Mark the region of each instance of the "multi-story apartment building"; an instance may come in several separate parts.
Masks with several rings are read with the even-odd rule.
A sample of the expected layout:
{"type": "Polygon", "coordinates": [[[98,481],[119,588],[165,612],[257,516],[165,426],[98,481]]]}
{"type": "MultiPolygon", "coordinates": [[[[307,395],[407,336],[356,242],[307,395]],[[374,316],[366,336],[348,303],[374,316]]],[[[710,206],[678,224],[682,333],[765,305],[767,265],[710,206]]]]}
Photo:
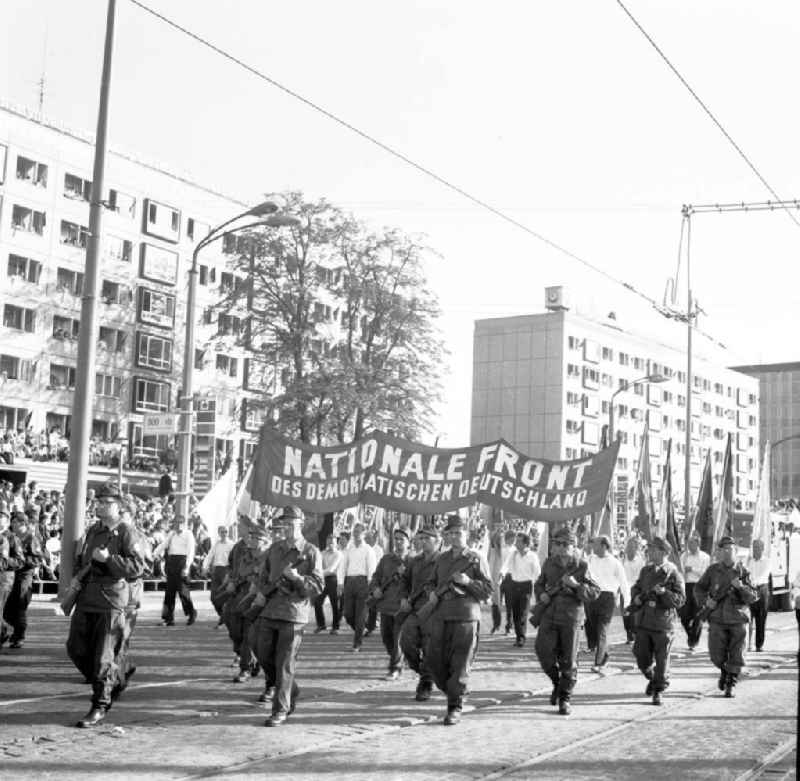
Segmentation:
{"type": "MultiPolygon", "coordinates": [[[[95,194],[90,180],[94,150],[92,137],[0,103],[0,429],[30,426],[37,432],[56,428],[68,434],[75,382],[77,345],[90,198],[99,197],[106,207],[103,218],[98,348],[95,382],[93,433],[105,439],[127,438],[130,457],[156,455],[168,445],[168,437],[147,436],[142,426],[144,413],[176,410],[182,369],[188,271],[194,246],[211,228],[245,209],[246,204],[163,168],[113,150],[107,156],[105,191],[95,194]]],[[[198,327],[194,385],[198,394],[216,399],[216,446],[234,457],[244,454],[258,427],[252,408],[247,409],[247,356],[238,339],[245,314],[218,314],[212,307],[229,285],[240,284],[228,266],[236,245],[227,238],[204,249],[199,257],[198,327]]]]}
{"type": "Polygon", "coordinates": [[[760,411],[760,438],[764,448],[769,441],[771,453],[771,489],[773,498],[800,498],[800,362],[752,365],[733,367],[734,369],[757,379],[759,383],[760,411]]]}
{"type": "MultiPolygon", "coordinates": [[[[597,450],[614,396],[614,433],[621,441],[615,478],[618,521],[626,520],[628,491],[635,478],[646,416],[649,420],[651,469],[654,488],[659,490],[668,441],[672,440],[673,496],[683,498],[686,425],[686,354],[621,327],[612,319],[600,322],[569,312],[563,288],[546,289],[547,313],[481,320],[475,323],[471,434],[472,443],[503,437],[525,452],[549,459],[575,459],[597,450]],[[665,381],[658,383],[635,382],[641,378],[658,375],[665,381]]],[[[733,434],[735,490],[745,510],[754,502],[759,461],[758,382],[751,377],[696,357],[693,362],[693,386],[691,432],[691,496],[695,499],[706,454],[710,450],[715,482],[720,480],[728,432],[733,434]]]]}

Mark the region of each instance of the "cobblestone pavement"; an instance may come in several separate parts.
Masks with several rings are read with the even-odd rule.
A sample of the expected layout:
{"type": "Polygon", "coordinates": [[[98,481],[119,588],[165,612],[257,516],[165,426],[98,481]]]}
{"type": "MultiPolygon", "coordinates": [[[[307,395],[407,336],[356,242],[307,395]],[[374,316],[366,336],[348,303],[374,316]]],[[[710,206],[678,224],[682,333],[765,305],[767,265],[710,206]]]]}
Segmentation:
{"type": "Polygon", "coordinates": [[[138,672],[125,695],[97,730],[77,730],[71,725],[88,709],[88,689],[63,652],[68,623],[47,600],[34,603],[28,641],[21,651],[0,651],[0,778],[69,779],[94,775],[106,778],[218,778],[431,779],[738,779],[793,779],[797,690],[797,632],[793,614],[771,614],[765,652],[750,655],[750,667],[733,700],[724,699],[716,689],[716,673],[704,653],[688,654],[681,630],[676,638],[672,683],[661,709],[650,705],[618,617],[612,628],[613,650],[607,676],[590,673],[591,658],[584,653],[571,717],[559,717],[548,703],[550,685],[535,661],[532,639],[520,651],[508,636],[483,634],[471,683],[468,711],[458,728],[443,728],[444,698],[439,694],[425,704],[413,701],[414,681],[408,673],[395,682],[383,681],[385,658],[378,636],[367,638],[362,654],[350,654],[351,633],[308,635],[301,650],[298,680],[302,690],[297,712],[281,729],[264,729],[265,708],[256,702],[262,683],[233,684],[230,644],[203,595],[196,600],[202,616],[195,626],[158,627],[158,595],[149,595],[133,640],[138,672]]]}

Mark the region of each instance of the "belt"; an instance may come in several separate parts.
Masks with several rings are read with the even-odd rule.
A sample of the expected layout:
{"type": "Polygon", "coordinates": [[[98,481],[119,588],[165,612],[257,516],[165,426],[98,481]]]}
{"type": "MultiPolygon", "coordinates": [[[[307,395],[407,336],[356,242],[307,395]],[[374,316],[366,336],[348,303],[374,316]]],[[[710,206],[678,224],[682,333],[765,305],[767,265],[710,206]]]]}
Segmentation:
{"type": "Polygon", "coordinates": [[[365,575],[346,575],[344,579],[361,578],[365,579],[368,577],[365,575]]]}

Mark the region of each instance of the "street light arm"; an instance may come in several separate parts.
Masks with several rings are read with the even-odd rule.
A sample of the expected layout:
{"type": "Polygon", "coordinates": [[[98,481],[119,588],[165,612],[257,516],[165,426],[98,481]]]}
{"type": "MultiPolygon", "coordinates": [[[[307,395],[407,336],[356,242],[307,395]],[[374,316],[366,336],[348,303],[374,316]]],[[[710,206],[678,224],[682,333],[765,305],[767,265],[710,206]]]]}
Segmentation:
{"type": "MultiPolygon", "coordinates": [[[[197,251],[212,241],[218,238],[220,234],[225,228],[238,220],[248,216],[258,214],[259,210],[268,210],[266,204],[271,202],[265,202],[265,204],[260,204],[259,206],[253,207],[227,220],[210,231],[198,244],[195,251],[197,251]]],[[[274,204],[270,204],[270,212],[276,212],[279,208],[274,204]]],[[[254,223],[251,225],[244,226],[241,228],[237,228],[237,231],[260,224],[265,223],[254,223]]]]}

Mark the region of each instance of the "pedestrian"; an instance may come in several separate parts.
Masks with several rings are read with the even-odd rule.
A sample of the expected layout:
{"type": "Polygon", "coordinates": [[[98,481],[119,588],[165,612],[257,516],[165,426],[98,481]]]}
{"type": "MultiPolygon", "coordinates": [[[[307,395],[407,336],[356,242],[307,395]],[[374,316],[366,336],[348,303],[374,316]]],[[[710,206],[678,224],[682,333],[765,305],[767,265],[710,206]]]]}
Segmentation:
{"type": "Polygon", "coordinates": [[[202,565],[202,573],[204,577],[210,576],[210,583],[209,588],[211,601],[218,615],[217,627],[223,624],[222,604],[219,599],[228,570],[230,554],[235,544],[228,539],[228,528],[221,525],[218,529],[218,538],[205,556],[202,565]]]}
{"type": "Polygon", "coordinates": [[[455,725],[460,721],[471,668],[477,650],[481,612],[480,604],[491,596],[492,584],[487,560],[466,547],[467,529],[459,515],[449,515],[445,531],[450,548],[437,557],[428,583],[430,603],[434,608],[430,621],[427,661],[435,684],[447,696],[447,711],[443,721],[446,726],[455,725]]]}
{"type": "Polygon", "coordinates": [[[593,553],[588,560],[588,575],[600,588],[599,597],[585,605],[585,628],[589,649],[594,651],[595,656],[592,672],[603,673],[609,658],[608,647],[608,632],[619,594],[625,603],[630,602],[630,587],[622,563],[611,553],[611,541],[607,535],[600,535],[593,539],[593,553]]]}
{"type": "Polygon", "coordinates": [[[324,583],[323,591],[314,602],[314,608],[316,624],[315,634],[326,630],[326,625],[324,611],[324,603],[326,598],[330,601],[332,614],[330,634],[335,635],[339,633],[341,618],[339,606],[338,572],[342,559],[342,552],[338,549],[333,535],[328,535],[326,542],[326,549],[321,553],[324,583]]]}
{"type": "MultiPolygon", "coordinates": [[[[504,583],[505,579],[500,573],[513,548],[514,533],[510,532],[496,531],[491,538],[487,560],[489,564],[493,585],[491,599],[492,627],[490,633],[493,634],[500,629],[502,622],[502,615],[501,608],[503,604],[503,598],[505,591],[504,583]],[[508,543],[509,536],[512,541],[508,543]]],[[[508,603],[506,603],[507,613],[506,635],[510,632],[510,625],[511,621],[508,603]]]]}
{"type": "Polygon", "coordinates": [[[764,555],[764,542],[758,538],[752,541],[752,553],[747,562],[747,568],[751,576],[751,582],[757,593],[757,600],[750,605],[751,617],[751,625],[755,623],[755,652],[762,652],[765,639],[765,632],[770,596],[771,562],[764,555]]]}
{"type": "Polygon", "coordinates": [[[366,601],[369,589],[369,582],[375,570],[376,564],[374,549],[364,540],[364,526],[357,522],[353,527],[351,545],[344,552],[340,570],[343,582],[339,586],[343,591],[344,600],[343,609],[344,618],[354,631],[353,645],[352,649],[355,654],[361,650],[366,618],[366,601]]]}
{"type": "Polygon", "coordinates": [[[718,687],[726,697],[733,697],[739,674],[745,664],[744,653],[746,638],[746,626],[750,620],[748,606],[757,600],[758,595],[750,580],[750,574],[742,564],[736,561],[736,543],[732,537],[724,536],[718,541],[719,560],[709,566],[695,586],[695,596],[698,604],[708,609],[709,632],[708,643],[711,662],[720,669],[718,687]]]}
{"type": "Polygon", "coordinates": [[[189,568],[194,558],[195,550],[195,540],[191,531],[187,529],[185,515],[175,515],[173,530],[157,550],[164,555],[166,585],[162,610],[162,624],[166,626],[174,626],[175,595],[179,596],[184,614],[187,618],[187,625],[192,625],[196,620],[197,614],[192,601],[188,582],[189,568]]]}
{"type": "Polygon", "coordinates": [[[632,608],[636,625],[636,636],[633,651],[639,669],[648,681],[645,695],[652,696],[653,705],[661,705],[663,692],[669,685],[670,651],[674,637],[677,611],[685,602],[685,589],[683,579],[676,566],[667,559],[672,550],[670,543],[656,536],[648,546],[649,563],[643,567],[637,580],[631,590],[632,608]]]}
{"type": "Polygon", "coordinates": [[[551,705],[557,705],[560,715],[569,715],[571,711],[571,694],[577,680],[577,661],[580,627],[584,620],[584,604],[592,601],[598,597],[601,588],[588,577],[588,564],[576,550],[576,535],[566,527],[554,533],[551,545],[552,553],[545,561],[541,573],[534,586],[535,599],[545,605],[535,644],[536,654],[542,668],[553,684],[553,690],[550,699],[551,705]]]}
{"type": "Polygon", "coordinates": [[[402,669],[402,655],[400,647],[400,640],[402,621],[397,615],[402,600],[408,597],[407,585],[404,577],[408,563],[409,535],[404,528],[396,528],[393,533],[393,550],[382,556],[377,565],[370,582],[370,599],[380,617],[381,638],[389,658],[388,665],[387,680],[395,680],[400,676],[402,669]]]}
{"type": "Polygon", "coordinates": [[[11,627],[3,618],[5,605],[13,589],[15,578],[15,573],[23,564],[23,558],[21,544],[10,528],[10,515],[8,511],[0,508],[0,648],[5,643],[11,633],[11,627]]]}
{"type": "Polygon", "coordinates": [[[697,583],[711,564],[710,555],[700,549],[700,535],[692,531],[687,541],[687,550],[681,556],[681,563],[685,580],[686,597],[685,602],[679,612],[680,619],[687,636],[688,645],[690,652],[694,652],[699,642],[702,631],[702,622],[695,619],[702,606],[698,602],[694,592],[697,583]]]}
{"type": "MultiPolygon", "coordinates": [[[[626,541],[624,554],[622,558],[622,565],[628,585],[635,583],[643,567],[646,563],[645,559],[641,552],[641,543],[637,536],[633,535],[626,541]]],[[[620,595],[620,608],[623,618],[623,624],[626,634],[626,644],[632,644],[635,639],[635,629],[632,616],[626,609],[630,605],[625,603],[622,593],[620,595]]]]}
{"type": "Polygon", "coordinates": [[[257,657],[268,677],[273,679],[275,689],[270,716],[264,726],[279,727],[294,712],[300,689],[295,681],[296,658],[302,641],[303,628],[308,621],[311,603],[323,590],[321,554],[317,548],[303,538],[304,515],[299,507],[289,506],[272,522],[283,525],[283,538],[272,544],[268,550],[260,576],[259,588],[254,604],[262,608],[255,623],[255,645],[257,657]]]}
{"type": "Polygon", "coordinates": [[[99,519],[87,529],[76,558],[71,587],[79,589],[66,644],[68,655],[77,668],[92,685],[91,709],[75,726],[86,728],[94,727],[104,719],[107,711],[126,685],[125,671],[120,668],[118,655],[123,643],[125,627],[125,611],[130,601],[129,580],[140,577],[145,567],[142,552],[129,526],[121,521],[120,505],[121,495],[117,483],[107,482],[98,491],[96,509],[99,519]]]}
{"type": "Polygon", "coordinates": [[[409,668],[419,675],[415,696],[416,701],[426,701],[430,698],[433,686],[433,679],[428,660],[429,623],[420,621],[417,612],[428,600],[427,585],[432,577],[437,558],[440,540],[438,530],[434,527],[420,529],[416,537],[420,540],[421,551],[419,555],[411,558],[404,574],[407,597],[401,600],[400,610],[407,615],[402,623],[400,644],[404,657],[409,668]]]}
{"type": "MultiPolygon", "coordinates": [[[[374,529],[370,529],[365,532],[364,538],[367,545],[371,546],[374,552],[374,559],[376,566],[385,553],[382,546],[378,543],[378,537],[374,529]]],[[[376,630],[378,622],[378,612],[374,603],[367,604],[367,614],[365,622],[365,626],[364,637],[368,637],[376,630]]]]}
{"type": "Polygon", "coordinates": [[[523,647],[526,640],[529,610],[533,591],[533,584],[538,578],[541,572],[541,567],[538,556],[531,548],[530,534],[524,533],[517,533],[515,541],[515,546],[511,551],[499,574],[501,580],[507,576],[511,577],[509,592],[515,636],[515,647],[523,647]]]}

